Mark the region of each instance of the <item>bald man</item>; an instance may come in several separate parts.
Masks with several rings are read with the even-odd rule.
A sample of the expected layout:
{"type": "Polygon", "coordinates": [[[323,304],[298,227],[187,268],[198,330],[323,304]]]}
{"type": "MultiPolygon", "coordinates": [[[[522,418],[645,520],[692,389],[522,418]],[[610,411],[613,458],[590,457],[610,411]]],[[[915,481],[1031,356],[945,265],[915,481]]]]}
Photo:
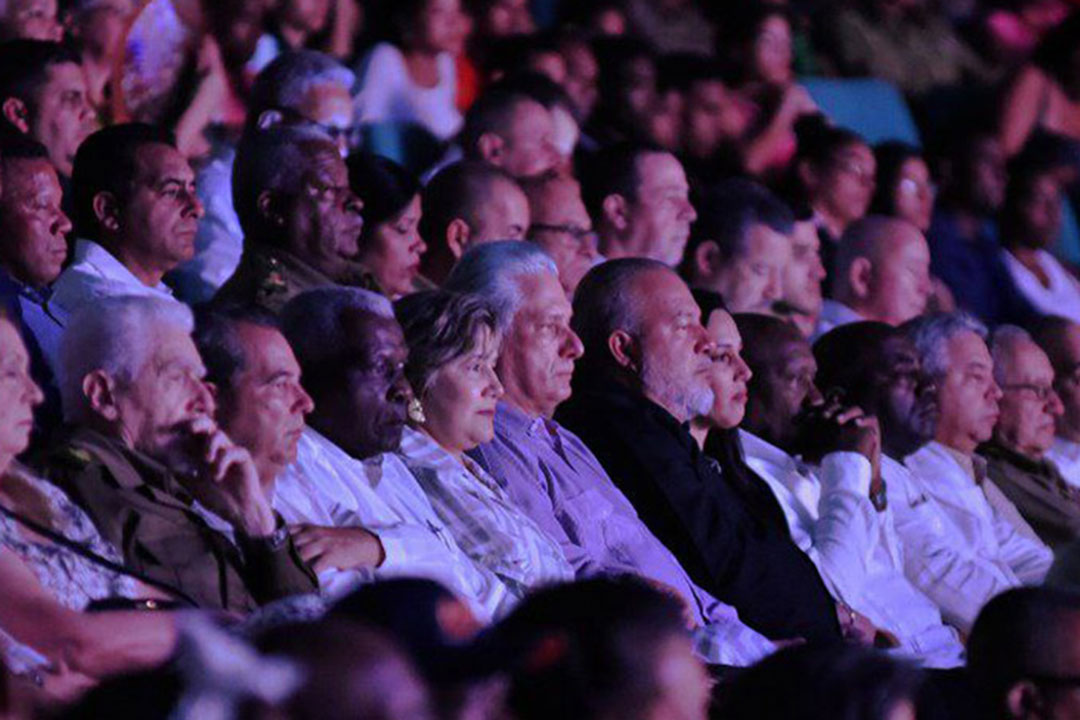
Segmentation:
{"type": "Polygon", "coordinates": [[[825,302],[815,335],[819,336],[837,326],[861,320],[873,320],[897,326],[924,313],[931,290],[929,248],[923,235],[915,226],[903,220],[872,215],[851,225],[841,238],[835,257],[833,299],[825,302]]]}
{"type": "Polygon", "coordinates": [[[991,344],[995,378],[1003,393],[999,403],[1000,415],[990,442],[981,447],[979,452],[987,461],[987,475],[1013,504],[1042,541],[1053,548],[1080,537],[1080,489],[1067,484],[1056,465],[1045,456],[1054,441],[1056,420],[1065,411],[1054,387],[1054,370],[1046,354],[1026,331],[1014,326],[1001,326],[994,333],[991,344]]]}
{"type": "Polygon", "coordinates": [[[522,187],[528,200],[531,221],[527,238],[538,245],[556,262],[560,283],[570,298],[584,274],[601,259],[597,249],[597,238],[592,228],[592,222],[583,202],[579,183],[571,177],[550,173],[535,179],[523,182],[522,187]]]}

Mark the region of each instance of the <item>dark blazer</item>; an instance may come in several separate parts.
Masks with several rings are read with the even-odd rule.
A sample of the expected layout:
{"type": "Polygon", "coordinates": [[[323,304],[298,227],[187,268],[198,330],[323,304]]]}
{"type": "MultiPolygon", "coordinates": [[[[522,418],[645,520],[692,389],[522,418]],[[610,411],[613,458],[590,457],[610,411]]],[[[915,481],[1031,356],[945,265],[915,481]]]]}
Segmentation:
{"type": "MultiPolygon", "coordinates": [[[[701,452],[688,430],[669,413],[639,393],[613,383],[590,381],[587,388],[575,387],[575,395],[561,407],[556,418],[587,444],[654,534],[674,553],[697,584],[737,609],[743,622],[772,639],[803,638],[809,641],[830,641],[840,637],[835,605],[810,559],[793,542],[779,506],[768,512],[752,511],[745,488],[736,487],[732,472],[723,473],[719,462],[701,452]]],[[[740,482],[764,483],[747,468],[740,482]]],[[[754,493],[776,504],[771,493],[754,493]]]]}

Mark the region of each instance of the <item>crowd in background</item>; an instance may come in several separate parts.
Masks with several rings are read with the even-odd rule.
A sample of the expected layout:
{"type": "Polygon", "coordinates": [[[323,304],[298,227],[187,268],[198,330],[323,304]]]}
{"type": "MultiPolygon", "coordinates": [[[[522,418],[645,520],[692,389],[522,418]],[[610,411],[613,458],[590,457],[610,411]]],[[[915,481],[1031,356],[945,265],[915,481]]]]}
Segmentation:
{"type": "Polygon", "coordinates": [[[0,0],[0,718],[595,720],[1080,718],[1080,2],[1052,0],[0,0]]]}

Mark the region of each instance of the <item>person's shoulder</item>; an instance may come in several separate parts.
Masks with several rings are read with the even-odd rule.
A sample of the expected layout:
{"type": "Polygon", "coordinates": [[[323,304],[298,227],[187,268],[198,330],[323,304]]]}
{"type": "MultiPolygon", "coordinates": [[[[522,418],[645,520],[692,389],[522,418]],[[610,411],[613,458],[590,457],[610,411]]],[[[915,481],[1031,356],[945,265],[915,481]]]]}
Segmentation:
{"type": "Polygon", "coordinates": [[[361,60],[361,68],[363,76],[376,76],[380,82],[385,82],[388,78],[384,77],[384,73],[397,71],[402,73],[406,72],[405,59],[403,53],[396,45],[388,42],[380,42],[371,48],[367,55],[361,60]]]}

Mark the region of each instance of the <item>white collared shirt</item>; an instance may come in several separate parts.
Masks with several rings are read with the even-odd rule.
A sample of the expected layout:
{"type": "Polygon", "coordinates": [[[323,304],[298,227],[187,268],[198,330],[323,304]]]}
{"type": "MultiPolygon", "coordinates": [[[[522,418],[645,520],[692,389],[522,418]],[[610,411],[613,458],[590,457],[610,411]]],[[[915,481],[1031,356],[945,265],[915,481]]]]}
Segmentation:
{"type": "Polygon", "coordinates": [[[59,306],[70,315],[83,306],[107,297],[134,296],[153,297],[173,302],[180,302],[174,298],[171,290],[162,282],[152,287],[144,284],[110,252],[94,241],[81,238],[75,242],[72,264],[61,273],[53,287],[52,302],[59,306]]]}
{"type": "Polygon", "coordinates": [[[895,529],[890,508],[878,513],[870,500],[871,467],[868,459],[855,452],[837,452],[826,455],[820,467],[812,467],[751,433],[739,431],[748,465],[769,484],[784,511],[795,543],[811,558],[834,595],[871,620],[876,626],[892,633],[900,640],[900,653],[917,659],[928,667],[945,668],[963,665],[963,647],[955,630],[945,625],[935,604],[911,584],[904,574],[904,550],[895,529]]]}
{"type": "Polygon", "coordinates": [[[1070,485],[1080,488],[1080,443],[1075,442],[1061,437],[1055,437],[1052,446],[1046,453],[1045,457],[1056,465],[1064,480],[1070,485]]]}
{"type": "Polygon", "coordinates": [[[363,460],[357,460],[309,427],[304,431],[298,446],[297,461],[288,467],[277,480],[273,505],[289,524],[303,523],[335,527],[362,527],[378,536],[385,551],[384,563],[373,571],[344,571],[324,573],[319,580],[325,591],[334,594],[370,577],[416,576],[428,578],[443,583],[469,604],[479,619],[485,621],[502,616],[519,599],[492,573],[476,563],[463,552],[437,515],[411,473],[394,454],[386,454],[363,460]]]}
{"type": "Polygon", "coordinates": [[[812,337],[815,340],[835,328],[848,324],[862,321],[866,319],[847,305],[831,299],[825,299],[812,337]]]}
{"type": "Polygon", "coordinates": [[[888,487],[897,529],[905,549],[905,566],[909,579],[938,605],[946,621],[965,632],[969,632],[978,613],[988,600],[1003,591],[1020,585],[1042,583],[1053,559],[1052,551],[1044,544],[1025,537],[989,503],[983,491],[947,448],[936,442],[932,442],[905,459],[906,470],[883,456],[882,471],[888,487]]]}

